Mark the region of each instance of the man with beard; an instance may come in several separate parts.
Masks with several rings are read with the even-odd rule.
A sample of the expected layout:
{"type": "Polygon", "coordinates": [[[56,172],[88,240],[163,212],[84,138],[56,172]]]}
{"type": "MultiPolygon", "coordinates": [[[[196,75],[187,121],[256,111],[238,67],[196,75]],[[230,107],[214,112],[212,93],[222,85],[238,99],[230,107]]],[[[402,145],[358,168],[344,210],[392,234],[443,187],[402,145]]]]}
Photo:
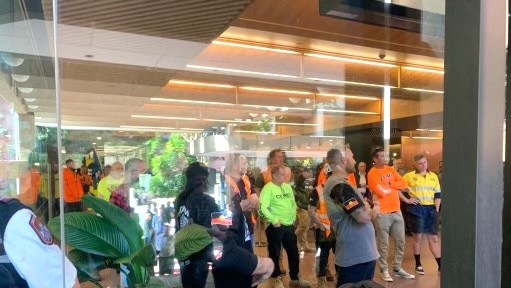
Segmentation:
{"type": "Polygon", "coordinates": [[[327,162],[333,172],[325,184],[325,202],[327,209],[327,213],[333,230],[336,234],[336,245],[335,262],[338,278],[336,288],[347,283],[356,283],[365,280],[372,280],[378,255],[376,244],[374,227],[371,221],[373,217],[373,212],[368,202],[364,201],[362,194],[353,186],[347,180],[349,173],[355,172],[355,166],[356,162],[350,149],[347,146],[343,151],[336,149],[331,149],[327,154],[327,162]]]}

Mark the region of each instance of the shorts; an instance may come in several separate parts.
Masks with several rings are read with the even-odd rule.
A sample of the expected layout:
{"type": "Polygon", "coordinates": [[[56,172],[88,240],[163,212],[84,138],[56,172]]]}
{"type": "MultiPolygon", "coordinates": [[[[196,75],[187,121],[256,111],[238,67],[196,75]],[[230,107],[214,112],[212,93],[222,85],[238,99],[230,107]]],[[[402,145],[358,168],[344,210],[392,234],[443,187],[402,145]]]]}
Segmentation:
{"type": "Polygon", "coordinates": [[[438,235],[438,214],[434,205],[408,205],[407,212],[409,213],[410,225],[410,231],[413,233],[421,233],[434,235],[438,235]]]}

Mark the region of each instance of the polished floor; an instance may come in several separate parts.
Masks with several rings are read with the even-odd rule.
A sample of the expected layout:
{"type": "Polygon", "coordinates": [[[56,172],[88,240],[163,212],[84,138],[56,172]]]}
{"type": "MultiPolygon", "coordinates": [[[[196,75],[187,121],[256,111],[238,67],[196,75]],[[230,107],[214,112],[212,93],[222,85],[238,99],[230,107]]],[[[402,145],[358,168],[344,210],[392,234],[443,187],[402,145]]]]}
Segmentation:
{"type": "MultiPolygon", "coordinates": [[[[425,275],[419,275],[414,273],[415,262],[413,257],[412,246],[413,238],[407,235],[406,240],[405,255],[402,267],[410,273],[414,274],[416,278],[412,280],[408,279],[403,279],[394,277],[394,282],[389,283],[381,280],[380,272],[376,270],[374,280],[386,287],[395,288],[431,288],[440,287],[440,274],[437,270],[437,264],[430,252],[426,242],[423,243],[421,260],[425,271],[425,275]]],[[[300,278],[311,282],[313,287],[317,287],[317,280],[315,275],[316,261],[314,253],[305,253],[300,261],[300,278]]],[[[161,276],[166,284],[161,287],[181,287],[179,284],[179,276],[177,273],[174,275],[161,276]]],[[[256,247],[255,251],[257,255],[267,256],[267,247],[256,247]]],[[[260,288],[271,288],[273,283],[269,280],[257,286],[260,288]]],[[[111,286],[107,275],[102,273],[105,277],[101,284],[105,287],[111,286]]],[[[91,288],[96,286],[90,283],[82,283],[81,288],[91,288]]],[[[334,271],[333,258],[333,254],[331,254],[329,266],[332,272],[334,271]]],[[[287,286],[289,279],[287,274],[282,277],[285,286],[287,286]]],[[[310,248],[314,247],[312,232],[310,232],[310,248]]],[[[389,255],[393,255],[393,245],[391,240],[389,255]]],[[[214,286],[210,277],[207,287],[210,288],[214,286]]],[[[335,287],[335,282],[328,282],[328,287],[335,287]]],[[[284,254],[284,264],[287,270],[287,260],[284,254]]],[[[392,258],[389,257],[389,264],[392,264],[392,258]]],[[[262,241],[266,241],[263,237],[262,241]]]]}
{"type": "MultiPolygon", "coordinates": [[[[426,242],[423,243],[421,260],[426,275],[419,275],[414,273],[415,263],[412,248],[413,238],[407,235],[406,240],[405,255],[402,266],[406,271],[417,276],[413,280],[394,277],[394,282],[391,283],[383,281],[380,276],[380,272],[376,271],[375,276],[373,280],[381,284],[386,287],[397,288],[431,288],[440,287],[440,274],[435,260],[430,252],[426,242]]],[[[300,275],[301,279],[309,281],[313,284],[312,287],[316,287],[317,281],[315,274],[316,263],[314,253],[305,253],[300,264],[300,275]]],[[[256,253],[259,255],[267,255],[267,251],[266,247],[256,247],[256,253]]],[[[272,286],[271,281],[267,281],[257,287],[262,288],[271,288],[272,286]]],[[[329,266],[331,271],[334,272],[333,257],[333,253],[329,259],[329,266]]],[[[284,275],[282,278],[285,285],[287,286],[289,279],[288,275],[284,275]]],[[[389,265],[393,264],[390,255],[393,255],[393,248],[389,252],[389,265]]],[[[328,287],[335,287],[335,282],[329,282],[328,287]]],[[[309,243],[310,247],[314,247],[314,243],[309,243]]],[[[393,247],[392,240],[389,247],[393,247]]]]}

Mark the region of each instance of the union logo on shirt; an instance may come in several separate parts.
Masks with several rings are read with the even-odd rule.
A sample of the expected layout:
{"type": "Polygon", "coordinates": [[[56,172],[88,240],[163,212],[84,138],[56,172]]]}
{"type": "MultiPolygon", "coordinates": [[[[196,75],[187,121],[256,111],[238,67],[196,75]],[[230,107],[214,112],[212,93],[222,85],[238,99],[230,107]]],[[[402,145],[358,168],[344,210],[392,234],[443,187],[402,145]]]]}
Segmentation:
{"type": "Polygon", "coordinates": [[[351,208],[355,207],[359,204],[358,200],[354,198],[350,198],[350,199],[344,202],[343,204],[346,210],[350,210],[351,208]]]}
{"type": "Polygon", "coordinates": [[[53,238],[50,232],[46,226],[34,215],[32,215],[29,224],[32,228],[43,244],[48,245],[52,245],[53,243],[53,238]]]}

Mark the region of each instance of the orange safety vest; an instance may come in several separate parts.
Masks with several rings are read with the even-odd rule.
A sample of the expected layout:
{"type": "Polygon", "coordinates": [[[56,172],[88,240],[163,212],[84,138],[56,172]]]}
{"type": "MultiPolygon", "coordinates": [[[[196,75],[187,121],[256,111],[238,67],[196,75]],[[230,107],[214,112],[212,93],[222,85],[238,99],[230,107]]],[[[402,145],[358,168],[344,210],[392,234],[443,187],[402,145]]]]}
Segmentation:
{"type": "MultiPolygon", "coordinates": [[[[227,183],[228,182],[232,188],[234,193],[240,193],[240,190],[238,186],[236,181],[231,176],[225,175],[225,179],[227,183]]],[[[251,185],[249,177],[245,174],[246,175],[241,176],[242,181],[244,182],[245,188],[247,195],[247,199],[250,198],[251,194],[251,185]]],[[[252,223],[256,223],[254,215],[252,215],[251,219],[252,223]]]]}
{"type": "Polygon", "coordinates": [[[326,229],[325,233],[327,238],[331,232],[330,227],[330,222],[328,217],[323,192],[324,194],[324,187],[321,185],[315,187],[319,197],[319,208],[316,209],[319,220],[322,222],[326,229]]]}

